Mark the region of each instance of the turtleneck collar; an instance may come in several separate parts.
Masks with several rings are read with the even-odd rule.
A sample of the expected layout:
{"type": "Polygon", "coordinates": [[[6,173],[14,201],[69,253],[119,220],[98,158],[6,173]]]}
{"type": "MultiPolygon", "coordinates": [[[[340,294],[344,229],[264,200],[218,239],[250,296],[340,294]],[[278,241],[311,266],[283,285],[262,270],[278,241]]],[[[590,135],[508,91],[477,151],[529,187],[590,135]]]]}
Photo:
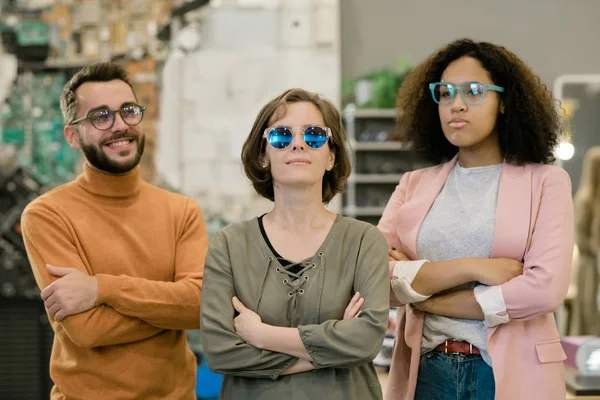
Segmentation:
{"type": "Polygon", "coordinates": [[[77,177],[76,182],[86,190],[96,195],[108,197],[121,198],[131,197],[136,195],[140,192],[142,185],[142,181],[140,175],[140,167],[139,165],[127,173],[120,175],[116,175],[103,172],[93,168],[86,162],[84,164],[83,173],[77,177]]]}

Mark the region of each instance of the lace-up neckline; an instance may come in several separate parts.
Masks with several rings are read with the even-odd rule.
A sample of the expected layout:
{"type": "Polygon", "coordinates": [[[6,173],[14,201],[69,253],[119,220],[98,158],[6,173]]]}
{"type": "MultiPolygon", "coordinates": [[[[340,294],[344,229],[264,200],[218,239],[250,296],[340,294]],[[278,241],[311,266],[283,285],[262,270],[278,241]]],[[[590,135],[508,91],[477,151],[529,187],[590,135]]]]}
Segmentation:
{"type": "Polygon", "coordinates": [[[293,308],[297,303],[298,297],[304,294],[303,286],[312,278],[307,273],[314,268],[323,268],[325,260],[325,256],[323,249],[328,242],[340,219],[338,214],[335,220],[319,249],[317,253],[313,256],[297,262],[293,262],[281,257],[273,247],[267,235],[262,221],[264,214],[256,219],[262,236],[271,253],[268,257],[267,266],[263,280],[263,284],[273,263],[276,265],[276,272],[282,276],[282,283],[288,291],[289,298],[293,300],[293,308]]]}
{"type": "MultiPolygon", "coordinates": [[[[284,265],[276,267],[276,273],[283,275],[282,283],[288,287],[288,296],[293,299],[293,307],[295,307],[298,299],[298,295],[302,296],[304,292],[303,286],[309,281],[310,277],[307,272],[317,267],[317,263],[312,262],[312,257],[302,261],[283,266],[284,265]],[[296,266],[301,268],[297,273],[292,271],[296,266]]],[[[319,262],[319,266],[324,266],[324,253],[320,251],[318,252],[319,262]]],[[[268,259],[267,270],[271,267],[271,263],[276,259],[271,256],[268,259]]]]}

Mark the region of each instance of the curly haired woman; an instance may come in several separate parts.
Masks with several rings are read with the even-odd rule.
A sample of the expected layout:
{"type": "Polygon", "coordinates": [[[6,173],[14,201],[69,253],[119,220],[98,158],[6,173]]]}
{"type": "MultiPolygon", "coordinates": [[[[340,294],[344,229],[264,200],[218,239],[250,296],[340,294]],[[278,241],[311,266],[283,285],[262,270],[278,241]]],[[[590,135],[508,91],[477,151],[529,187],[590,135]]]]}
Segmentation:
{"type": "Polygon", "coordinates": [[[403,131],[416,152],[434,166],[405,174],[391,197],[379,224],[388,241],[389,249],[392,304],[399,306],[396,342],[387,392],[387,399],[565,400],[565,385],[563,363],[564,357],[553,313],[567,294],[573,247],[574,226],[570,179],[565,171],[552,165],[553,151],[565,130],[551,94],[537,76],[513,53],[501,46],[464,39],[451,43],[428,58],[406,78],[399,92],[398,107],[403,110],[403,131]]]}

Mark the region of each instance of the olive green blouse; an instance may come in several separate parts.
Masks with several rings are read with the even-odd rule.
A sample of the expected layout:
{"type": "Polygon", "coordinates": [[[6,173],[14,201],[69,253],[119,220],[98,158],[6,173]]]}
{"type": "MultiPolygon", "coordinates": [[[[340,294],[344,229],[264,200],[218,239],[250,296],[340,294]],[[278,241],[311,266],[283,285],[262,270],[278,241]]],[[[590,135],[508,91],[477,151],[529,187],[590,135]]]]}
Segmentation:
{"type": "Polygon", "coordinates": [[[201,317],[201,334],[204,354],[211,370],[224,375],[220,399],[240,399],[289,400],[296,399],[359,400],[382,399],[381,389],[372,361],[380,350],[388,323],[389,305],[389,278],[386,240],[376,227],[364,222],[338,216],[317,254],[305,260],[282,267],[261,234],[257,218],[228,226],[216,234],[211,241],[206,259],[202,292],[201,317]],[[256,348],[244,342],[236,333],[233,326],[235,314],[231,299],[235,294],[245,305],[260,315],[263,322],[271,325],[298,328],[301,339],[313,360],[315,370],[291,375],[280,375],[297,361],[297,357],[256,348]],[[344,310],[357,290],[366,301],[356,319],[343,320],[344,310]],[[298,264],[302,267],[297,273],[289,270],[298,264]]]}

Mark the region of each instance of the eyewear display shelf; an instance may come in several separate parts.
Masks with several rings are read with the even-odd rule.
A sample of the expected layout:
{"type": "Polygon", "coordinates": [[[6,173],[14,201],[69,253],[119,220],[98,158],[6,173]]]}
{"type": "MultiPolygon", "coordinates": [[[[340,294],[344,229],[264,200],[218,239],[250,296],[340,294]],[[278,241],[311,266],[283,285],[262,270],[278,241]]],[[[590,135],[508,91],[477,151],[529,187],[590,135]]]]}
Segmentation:
{"type": "Polygon", "coordinates": [[[358,109],[351,104],[344,108],[344,122],[349,143],[348,150],[353,166],[352,173],[348,180],[343,200],[343,214],[347,216],[372,223],[377,224],[389,199],[404,173],[425,166],[418,161],[408,146],[395,140],[397,136],[395,127],[397,115],[397,109],[358,109]]]}

